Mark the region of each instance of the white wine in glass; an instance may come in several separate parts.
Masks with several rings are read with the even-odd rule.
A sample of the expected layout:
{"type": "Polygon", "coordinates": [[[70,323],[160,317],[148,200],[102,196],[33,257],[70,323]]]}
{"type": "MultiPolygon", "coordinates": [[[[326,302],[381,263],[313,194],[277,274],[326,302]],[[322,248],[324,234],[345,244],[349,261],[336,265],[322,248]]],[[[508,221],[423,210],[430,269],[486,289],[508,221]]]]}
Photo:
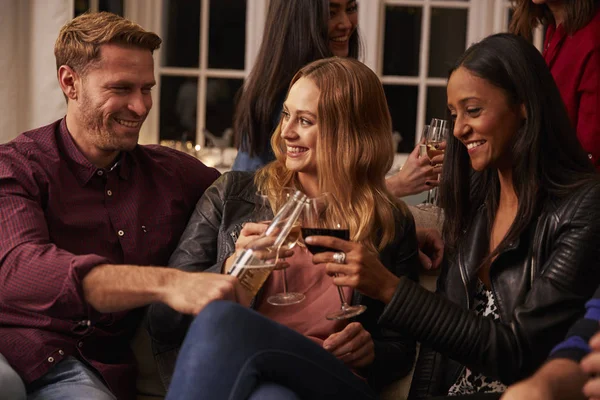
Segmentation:
{"type": "MultiPolygon", "coordinates": [[[[306,196],[298,190],[292,198],[287,201],[270,223],[266,231],[258,238],[254,240],[252,246],[241,251],[234,260],[233,265],[228,273],[239,278],[242,286],[253,295],[257,293],[280,260],[279,253],[282,249],[288,248],[298,241],[299,233],[299,224],[297,220],[302,214],[306,196]]],[[[298,294],[302,298],[296,299],[296,303],[304,299],[304,295],[298,294]]]]}

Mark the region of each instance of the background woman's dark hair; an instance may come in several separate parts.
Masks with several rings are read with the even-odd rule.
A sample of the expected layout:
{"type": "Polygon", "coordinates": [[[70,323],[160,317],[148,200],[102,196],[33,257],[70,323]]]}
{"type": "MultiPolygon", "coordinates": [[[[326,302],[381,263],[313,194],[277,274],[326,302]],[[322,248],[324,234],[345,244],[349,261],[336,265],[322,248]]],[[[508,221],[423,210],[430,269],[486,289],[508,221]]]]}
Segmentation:
{"type": "MultiPolygon", "coordinates": [[[[509,102],[515,105],[525,104],[527,118],[511,145],[513,183],[519,202],[516,218],[503,240],[489,257],[490,259],[518,237],[538,213],[540,207],[548,197],[564,197],[589,179],[596,179],[595,169],[577,139],[558,89],[543,58],[537,49],[523,38],[510,34],[498,34],[489,37],[470,47],[456,62],[450,73],[461,67],[504,91],[509,102]]],[[[445,217],[443,232],[450,251],[455,249],[479,207],[485,203],[488,211],[488,222],[493,221],[499,200],[500,185],[497,171],[489,168],[480,172],[472,171],[466,147],[451,134],[448,138],[445,167],[442,174],[442,184],[440,188],[440,201],[445,217]]]]}
{"type": "MultiPolygon", "coordinates": [[[[278,109],[283,101],[290,82],[295,73],[306,64],[316,60],[333,56],[328,44],[329,0],[270,0],[269,8],[263,38],[255,64],[243,87],[238,94],[233,126],[238,144],[243,151],[249,152],[251,156],[262,153],[265,146],[270,146],[270,136],[278,121],[274,119],[273,112],[278,109]]],[[[360,40],[357,28],[350,38],[349,49],[349,57],[358,58],[360,40]]]]}
{"type": "MultiPolygon", "coordinates": [[[[510,23],[509,32],[525,37],[527,40],[532,41],[533,31],[539,24],[555,23],[554,19],[550,10],[546,4],[535,4],[530,0],[513,0],[514,13],[510,23]]],[[[600,4],[600,0],[564,0],[565,14],[565,20],[563,24],[567,34],[572,34],[583,27],[593,18],[596,7],[600,4]]]]}

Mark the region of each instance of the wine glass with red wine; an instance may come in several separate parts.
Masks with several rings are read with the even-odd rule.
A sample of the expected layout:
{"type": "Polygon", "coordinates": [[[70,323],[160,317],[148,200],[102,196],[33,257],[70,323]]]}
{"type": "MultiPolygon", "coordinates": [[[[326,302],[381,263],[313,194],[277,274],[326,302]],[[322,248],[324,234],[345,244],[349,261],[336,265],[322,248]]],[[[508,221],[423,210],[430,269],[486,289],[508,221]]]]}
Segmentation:
{"type": "MultiPolygon", "coordinates": [[[[317,197],[306,200],[305,210],[302,222],[302,236],[305,238],[309,236],[330,236],[349,241],[350,235],[348,227],[334,196],[329,193],[324,193],[317,197]]],[[[330,320],[338,320],[351,318],[360,314],[366,310],[366,306],[362,305],[348,305],[342,288],[338,286],[337,288],[341,303],[340,309],[334,312],[327,314],[326,318],[330,320]]],[[[306,243],[306,247],[313,255],[324,252],[338,252],[340,250],[326,247],[313,245],[306,243]]]]}

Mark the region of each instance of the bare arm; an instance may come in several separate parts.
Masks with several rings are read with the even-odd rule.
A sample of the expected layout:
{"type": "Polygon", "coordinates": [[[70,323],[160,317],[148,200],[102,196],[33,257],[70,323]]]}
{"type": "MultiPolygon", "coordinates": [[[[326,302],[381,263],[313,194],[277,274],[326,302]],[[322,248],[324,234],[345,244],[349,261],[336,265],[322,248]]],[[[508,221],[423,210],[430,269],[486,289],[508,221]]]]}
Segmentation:
{"type": "Polygon", "coordinates": [[[441,165],[443,161],[443,154],[435,157],[431,161],[427,156],[419,157],[419,143],[411,153],[400,171],[386,179],[386,185],[388,190],[396,197],[402,197],[420,193],[439,185],[438,175],[441,171],[441,165]]]}
{"type": "Polygon", "coordinates": [[[95,309],[102,313],[116,312],[144,306],[154,302],[163,302],[181,313],[195,315],[200,312],[205,305],[214,300],[222,299],[227,300],[240,301],[240,287],[235,277],[224,275],[208,273],[192,273],[168,268],[126,265],[115,265],[103,264],[92,269],[83,280],[83,288],[85,300],[95,309]]]}

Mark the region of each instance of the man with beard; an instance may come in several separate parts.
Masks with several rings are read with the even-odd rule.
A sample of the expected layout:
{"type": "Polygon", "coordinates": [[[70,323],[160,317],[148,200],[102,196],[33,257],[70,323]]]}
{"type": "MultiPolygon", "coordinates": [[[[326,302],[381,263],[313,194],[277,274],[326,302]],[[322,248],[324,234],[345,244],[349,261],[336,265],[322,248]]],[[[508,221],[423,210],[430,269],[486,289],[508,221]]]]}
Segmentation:
{"type": "Polygon", "coordinates": [[[195,315],[210,301],[217,299],[237,299],[238,285],[234,277],[215,274],[191,273],[156,266],[166,265],[200,196],[220,174],[192,157],[161,146],[138,146],[139,131],[152,106],[151,89],[155,84],[153,53],[162,43],[158,36],[125,19],[109,13],[94,13],[77,17],[62,28],[55,45],[58,79],[67,101],[67,116],[50,125],[24,133],[11,142],[0,146],[0,355],[0,374],[7,378],[14,369],[25,384],[29,399],[127,399],[135,397],[135,367],[129,344],[139,320],[141,307],[154,302],[162,302],[183,313],[195,315]]]}

